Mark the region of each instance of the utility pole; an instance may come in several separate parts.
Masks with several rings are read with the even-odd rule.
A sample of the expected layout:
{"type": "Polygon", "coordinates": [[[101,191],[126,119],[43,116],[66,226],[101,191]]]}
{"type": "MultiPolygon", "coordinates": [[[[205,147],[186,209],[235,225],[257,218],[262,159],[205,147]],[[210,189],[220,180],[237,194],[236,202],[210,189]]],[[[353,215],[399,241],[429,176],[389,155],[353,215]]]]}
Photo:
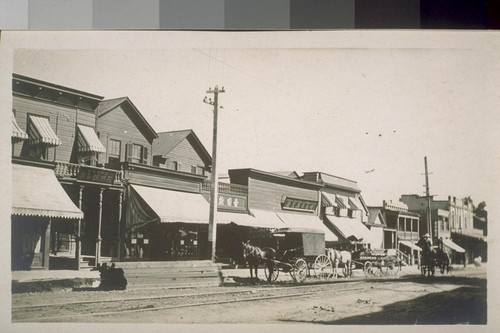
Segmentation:
{"type": "Polygon", "coordinates": [[[218,93],[225,93],[224,87],[220,88],[216,85],[213,91],[210,87],[206,94],[214,94],[214,101],[210,98],[205,97],[203,102],[207,104],[213,105],[213,136],[212,157],[211,180],[210,210],[209,215],[208,245],[208,248],[211,249],[211,259],[214,263],[216,259],[216,217],[217,209],[218,187],[218,179],[216,159],[217,151],[217,131],[218,109],[218,93]]]}
{"type": "Polygon", "coordinates": [[[427,207],[427,227],[431,240],[433,236],[432,230],[431,213],[431,201],[429,184],[427,160],[427,159],[426,155],[424,158],[425,168],[425,174],[426,186],[425,184],[426,189],[427,207]]]}

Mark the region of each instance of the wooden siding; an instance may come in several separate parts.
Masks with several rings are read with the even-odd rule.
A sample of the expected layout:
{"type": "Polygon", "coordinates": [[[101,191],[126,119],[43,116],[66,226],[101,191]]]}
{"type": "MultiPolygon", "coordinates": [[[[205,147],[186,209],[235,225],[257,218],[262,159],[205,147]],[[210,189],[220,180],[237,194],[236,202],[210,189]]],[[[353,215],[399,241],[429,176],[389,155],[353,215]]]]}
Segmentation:
{"type": "Polygon", "coordinates": [[[139,185],[155,187],[160,188],[178,190],[187,192],[200,193],[201,191],[201,182],[185,180],[186,179],[178,179],[159,175],[155,175],[148,173],[136,172],[128,170],[125,175],[131,184],[135,184],[139,185]]]}
{"type": "MultiPolygon", "coordinates": [[[[278,184],[266,181],[256,180],[258,179],[249,178],[249,192],[248,197],[250,209],[254,208],[268,210],[274,210],[278,211],[281,210],[281,204],[285,197],[287,196],[299,199],[318,201],[318,192],[320,191],[314,190],[304,189],[292,186],[278,184]]],[[[318,202],[317,212],[320,206],[318,202]]]]}
{"type": "Polygon", "coordinates": [[[152,158],[151,157],[152,146],[128,116],[121,106],[120,106],[105,114],[98,119],[97,131],[99,132],[101,140],[106,148],[105,161],[103,162],[107,163],[109,158],[108,154],[109,140],[111,139],[116,140],[121,142],[120,161],[125,163],[126,159],[126,145],[130,143],[140,145],[148,149],[148,164],[151,165],[152,158]]]}
{"type": "MultiPolygon", "coordinates": [[[[17,96],[13,96],[13,108],[15,111],[17,124],[27,132],[28,114],[43,116],[48,118],[52,128],[62,142],[60,146],[48,149],[48,160],[51,161],[69,162],[77,135],[76,123],[92,127],[95,125],[95,116],[94,112],[87,111],[28,98],[17,96]]],[[[20,156],[23,145],[28,143],[25,142],[16,144],[14,150],[14,156],[20,156]]]]}
{"type": "Polygon", "coordinates": [[[186,138],[182,141],[175,147],[166,155],[166,167],[169,169],[173,169],[173,162],[177,162],[180,163],[180,168],[176,171],[186,172],[191,173],[191,168],[193,165],[205,168],[205,175],[207,175],[207,167],[197,152],[193,147],[192,143],[186,138]]]}

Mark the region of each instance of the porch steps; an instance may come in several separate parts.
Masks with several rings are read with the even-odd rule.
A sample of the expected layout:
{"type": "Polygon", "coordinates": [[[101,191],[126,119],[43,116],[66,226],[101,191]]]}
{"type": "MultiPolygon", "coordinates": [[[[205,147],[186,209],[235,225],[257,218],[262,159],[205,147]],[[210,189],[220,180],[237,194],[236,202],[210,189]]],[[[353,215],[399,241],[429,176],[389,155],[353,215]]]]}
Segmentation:
{"type": "Polygon", "coordinates": [[[166,288],[203,287],[222,285],[222,280],[221,265],[212,262],[208,260],[202,261],[187,261],[165,262],[118,262],[114,263],[116,268],[123,268],[124,275],[127,280],[127,289],[143,289],[166,288]]]}

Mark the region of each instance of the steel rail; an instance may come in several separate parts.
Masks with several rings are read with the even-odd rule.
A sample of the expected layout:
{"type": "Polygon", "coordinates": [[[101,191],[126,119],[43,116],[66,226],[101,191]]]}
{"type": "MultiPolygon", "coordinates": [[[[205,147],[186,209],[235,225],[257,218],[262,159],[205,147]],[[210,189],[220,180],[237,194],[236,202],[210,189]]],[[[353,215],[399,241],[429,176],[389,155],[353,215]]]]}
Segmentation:
{"type": "MultiPolygon", "coordinates": [[[[76,318],[96,316],[117,315],[131,313],[155,311],[176,309],[179,308],[193,307],[244,302],[259,301],[284,298],[297,298],[319,294],[323,290],[317,290],[310,292],[305,292],[283,295],[266,296],[258,297],[254,297],[232,300],[226,300],[202,302],[186,304],[164,306],[160,307],[153,307],[147,306],[136,309],[129,309],[96,313],[97,312],[67,314],[52,316],[44,316],[38,319],[31,318],[18,320],[12,319],[13,322],[45,322],[49,320],[68,318],[76,318]]],[[[334,292],[345,292],[357,290],[361,290],[364,288],[350,288],[346,289],[337,290],[334,292]]],[[[212,295],[224,295],[234,293],[241,293],[241,291],[236,292],[218,293],[206,293],[212,295]]],[[[182,298],[190,295],[173,295],[169,298],[182,298]]],[[[271,288],[273,289],[281,289],[283,290],[290,289],[290,287],[271,288]]],[[[136,298],[132,299],[125,299],[126,301],[135,300],[139,300],[136,298]]],[[[202,296],[202,294],[191,294],[194,296],[202,296]]],[[[250,293],[254,290],[246,291],[246,294],[250,293]]],[[[87,304],[92,302],[82,302],[82,304],[87,304]]],[[[270,289],[264,289],[261,291],[267,291],[270,289]]],[[[307,286],[296,286],[302,288],[307,286]]],[[[112,300],[115,302],[120,302],[116,300],[112,300]]],[[[155,300],[155,297],[150,298],[155,300]]],[[[145,298],[147,301],[149,298],[145,298]]]]}

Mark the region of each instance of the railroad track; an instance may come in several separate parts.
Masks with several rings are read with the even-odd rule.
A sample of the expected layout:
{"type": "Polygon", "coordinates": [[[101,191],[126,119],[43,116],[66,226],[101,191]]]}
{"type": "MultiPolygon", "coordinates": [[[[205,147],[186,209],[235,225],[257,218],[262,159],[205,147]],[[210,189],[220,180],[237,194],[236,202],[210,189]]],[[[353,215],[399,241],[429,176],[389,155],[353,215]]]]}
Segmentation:
{"type": "MultiPolygon", "coordinates": [[[[182,308],[189,308],[247,302],[263,302],[278,299],[294,299],[318,295],[332,288],[330,284],[312,284],[295,286],[260,288],[250,288],[242,290],[222,291],[202,293],[186,293],[175,295],[164,295],[141,297],[126,297],[111,299],[59,302],[40,304],[12,305],[12,322],[90,322],[92,317],[103,316],[117,316],[140,312],[161,311],[167,311],[182,308]]],[[[339,288],[335,293],[351,292],[363,289],[356,285],[360,283],[355,281],[342,284],[343,288],[339,288]]]]}

